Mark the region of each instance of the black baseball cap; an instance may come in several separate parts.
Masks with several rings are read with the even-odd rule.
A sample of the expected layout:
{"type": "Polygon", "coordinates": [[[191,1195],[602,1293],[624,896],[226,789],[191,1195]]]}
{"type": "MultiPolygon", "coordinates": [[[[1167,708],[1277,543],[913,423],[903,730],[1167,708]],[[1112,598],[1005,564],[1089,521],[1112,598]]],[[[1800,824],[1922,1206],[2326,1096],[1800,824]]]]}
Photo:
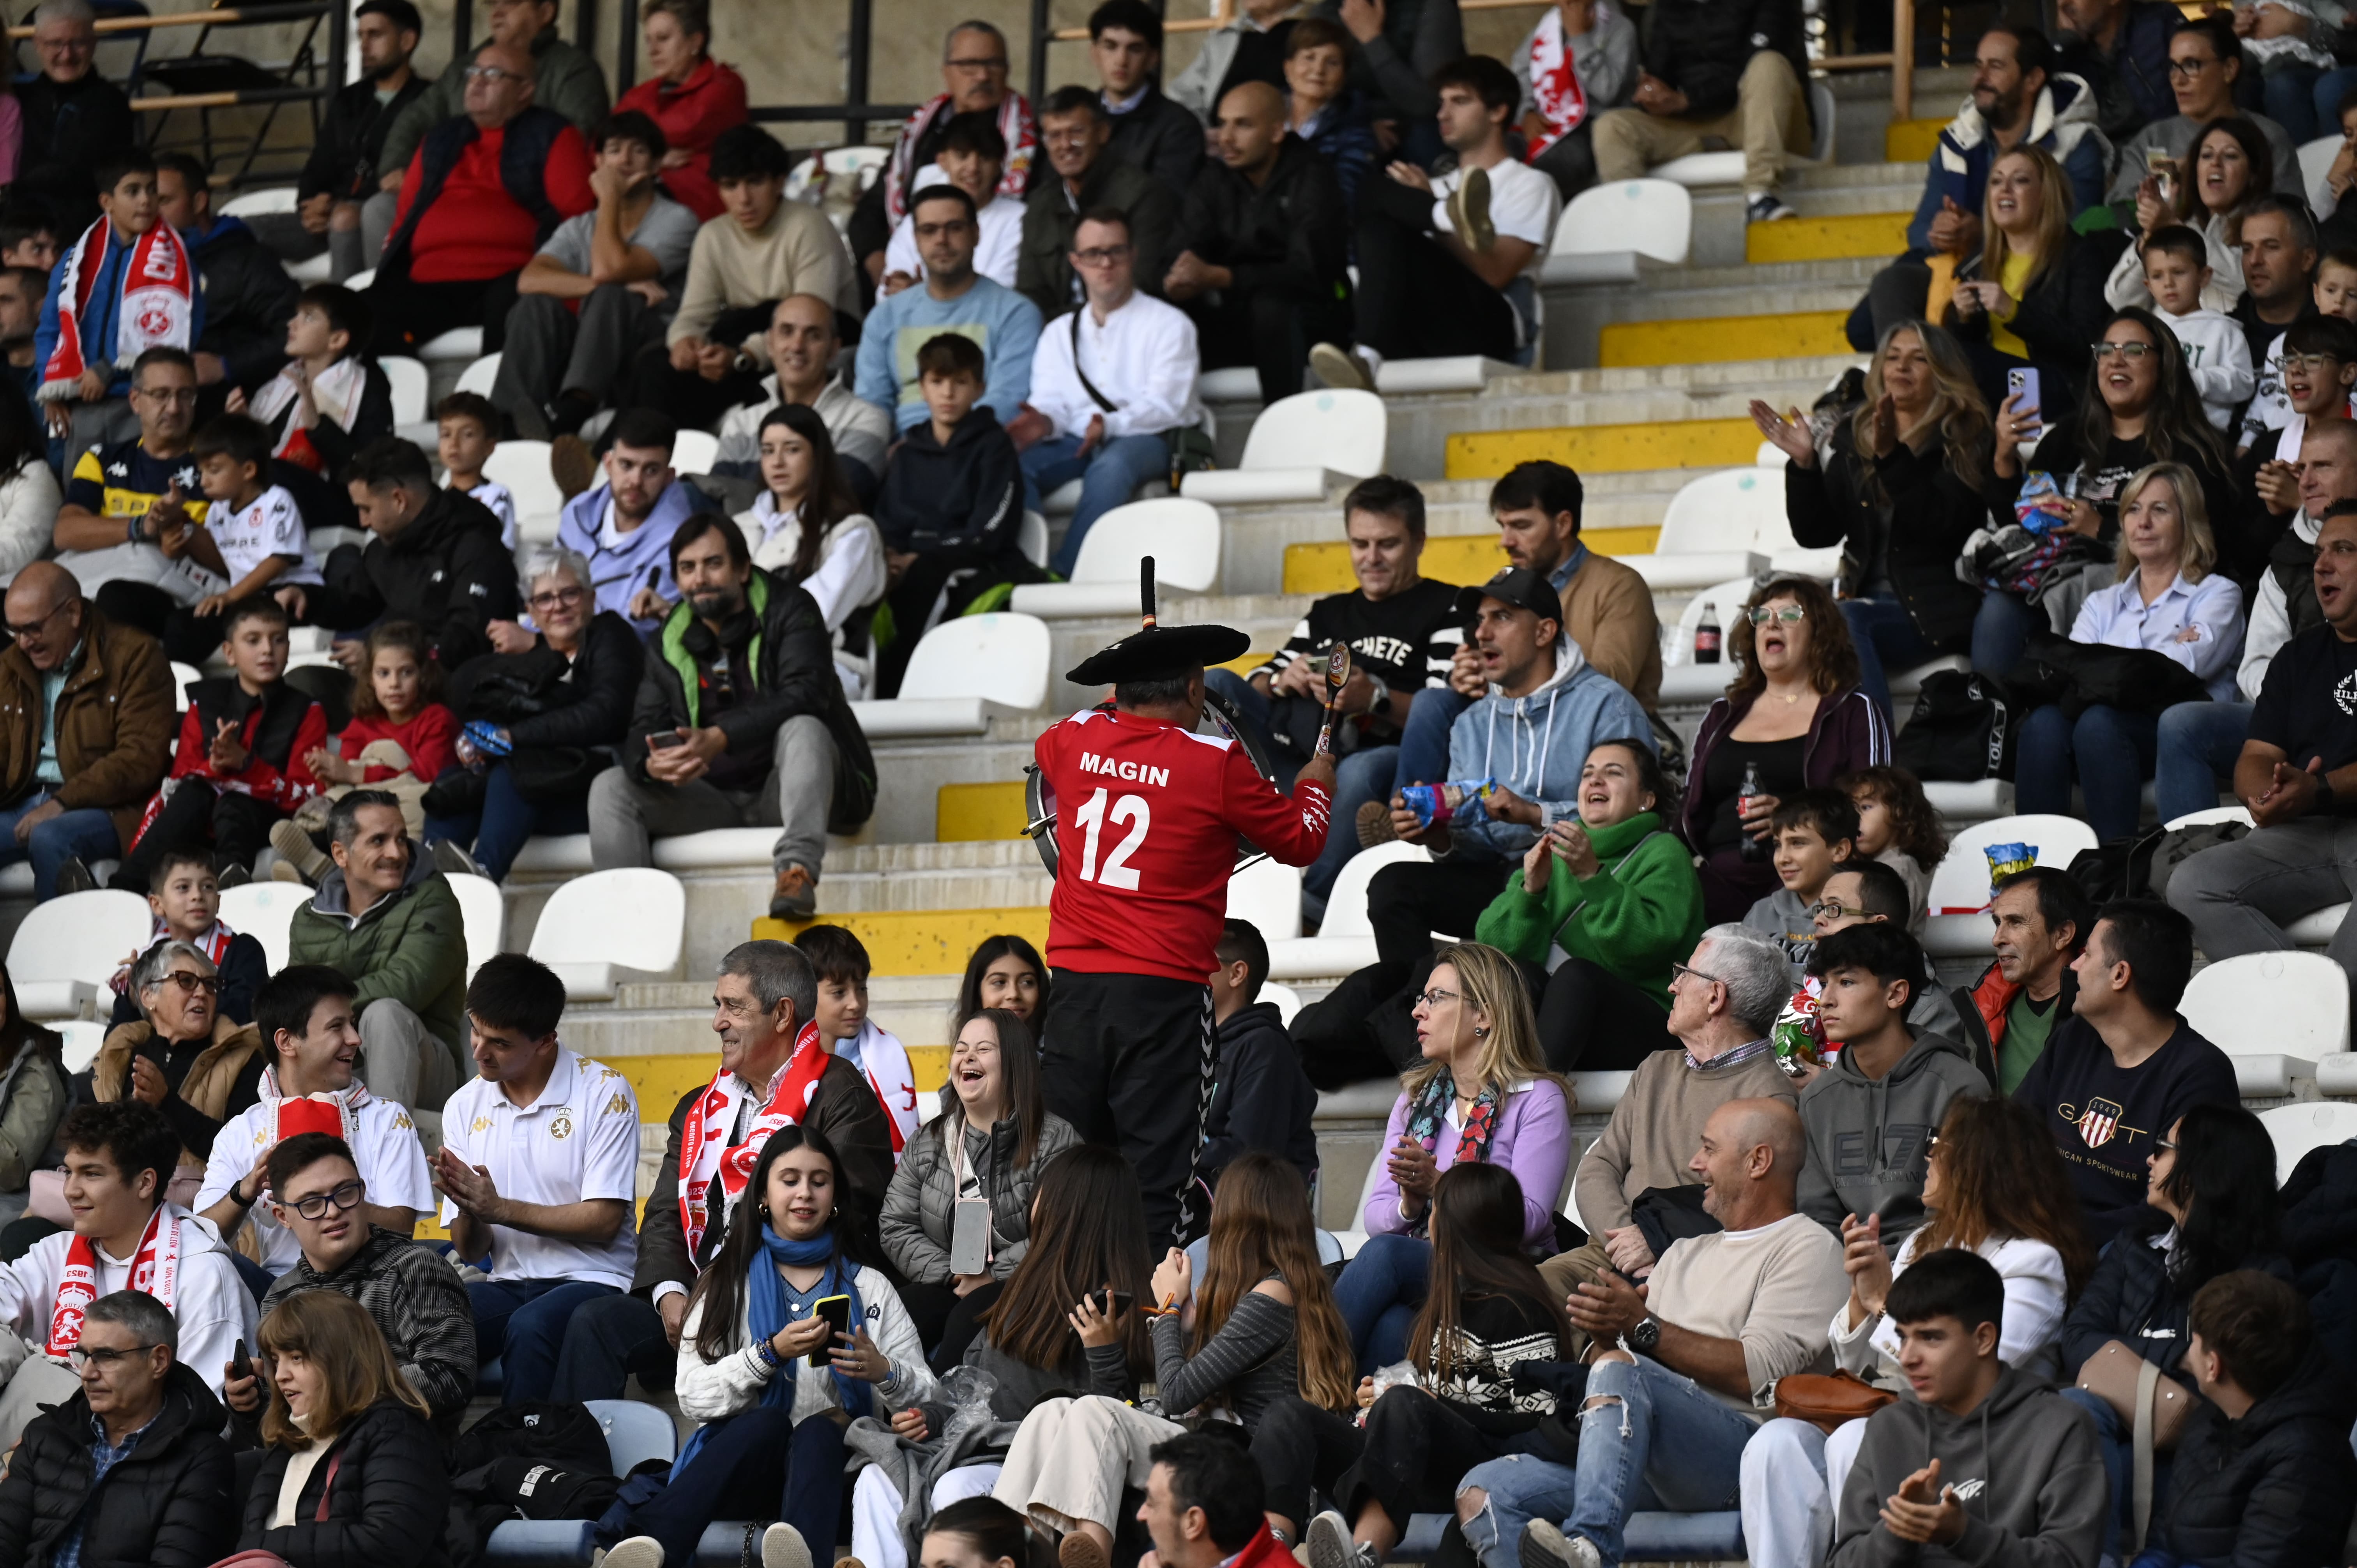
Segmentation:
{"type": "Polygon", "coordinates": [[[1543,574],[1525,568],[1508,567],[1498,572],[1485,585],[1460,588],[1456,602],[1456,611],[1469,620],[1478,614],[1482,600],[1491,597],[1563,625],[1563,611],[1556,590],[1543,574]]]}

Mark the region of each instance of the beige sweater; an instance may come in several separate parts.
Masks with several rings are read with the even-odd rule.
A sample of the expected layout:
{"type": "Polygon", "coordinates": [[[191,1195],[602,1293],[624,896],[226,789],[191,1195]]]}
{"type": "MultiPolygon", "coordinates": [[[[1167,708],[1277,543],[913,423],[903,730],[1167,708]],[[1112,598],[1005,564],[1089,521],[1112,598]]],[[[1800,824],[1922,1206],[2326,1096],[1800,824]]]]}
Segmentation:
{"type": "MultiPolygon", "coordinates": [[[[667,332],[666,342],[675,343],[686,337],[702,337],[725,309],[741,308],[799,293],[841,304],[851,283],[851,263],[843,241],[820,209],[801,201],[784,200],[765,230],[750,234],[727,213],[703,224],[693,245],[678,312],[667,332]]],[[[766,349],[759,349],[756,357],[766,358],[766,349]]],[[[762,342],[757,332],[750,344],[762,342]]]]}
{"type": "Polygon", "coordinates": [[[1674,1241],[1649,1278],[1648,1305],[1655,1317],[1694,1333],[1742,1341],[1751,1393],[1749,1402],[1707,1389],[1728,1408],[1757,1417],[1770,1406],[1774,1380],[1789,1374],[1832,1369],[1829,1328],[1832,1314],[1846,1301],[1849,1290],[1841,1245],[1821,1225],[1797,1212],[1777,1221],[1748,1231],[1720,1233],[1674,1241]]]}
{"type": "Polygon", "coordinates": [[[1773,1097],[1797,1102],[1797,1088],[1777,1065],[1772,1051],[1717,1072],[1689,1067],[1684,1049],[1665,1048],[1646,1058],[1614,1111],[1607,1129],[1589,1148],[1577,1167],[1574,1187],[1581,1223],[1592,1231],[1626,1227],[1632,1222],[1631,1203],[1649,1188],[1699,1184],[1686,1165],[1695,1154],[1706,1120],[1720,1105],[1737,1099],[1773,1097]]]}

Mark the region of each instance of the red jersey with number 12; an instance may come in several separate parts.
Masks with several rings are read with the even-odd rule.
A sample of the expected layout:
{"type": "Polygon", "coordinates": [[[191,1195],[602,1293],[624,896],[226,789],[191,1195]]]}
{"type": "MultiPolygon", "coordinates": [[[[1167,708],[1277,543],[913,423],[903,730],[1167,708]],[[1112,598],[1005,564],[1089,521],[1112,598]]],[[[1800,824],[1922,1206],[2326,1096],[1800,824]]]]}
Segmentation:
{"type": "Polygon", "coordinates": [[[1243,751],[1225,737],[1206,736],[1133,714],[1091,709],[1053,725],[1038,738],[1034,753],[1056,800],[1059,870],[1051,901],[1048,961],[1051,966],[1087,972],[1137,973],[1202,983],[1216,965],[1214,950],[1225,918],[1226,894],[1239,834],[1285,865],[1307,865],[1323,851],[1331,811],[1329,792],[1315,783],[1299,783],[1289,799],[1257,772],[1243,751]]]}

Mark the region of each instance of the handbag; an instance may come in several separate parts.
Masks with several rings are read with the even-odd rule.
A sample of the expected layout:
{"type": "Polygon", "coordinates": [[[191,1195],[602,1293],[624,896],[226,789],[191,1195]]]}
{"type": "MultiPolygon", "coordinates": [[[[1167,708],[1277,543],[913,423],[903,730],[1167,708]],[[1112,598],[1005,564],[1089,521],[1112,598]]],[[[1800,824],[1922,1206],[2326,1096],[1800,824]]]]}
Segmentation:
{"type": "MultiPolygon", "coordinates": [[[[217,1562],[211,1568],[292,1568],[288,1562],[277,1553],[261,1549],[253,1549],[236,1552],[217,1562]]],[[[330,1498],[335,1477],[340,1464],[340,1453],[329,1455],[327,1473],[313,1522],[323,1524],[328,1521],[330,1498]]]]}
{"type": "Polygon", "coordinates": [[[2132,1499],[2135,1549],[2142,1549],[2152,1509],[2154,1453],[2175,1447],[2192,1408],[2192,1398],[2180,1384],[2162,1377],[2160,1368],[2141,1357],[2117,1339],[2107,1342],[2082,1366],[2076,1386],[2106,1402],[2133,1430],[2132,1499]]]}
{"type": "Polygon", "coordinates": [[[1897,1400],[1897,1394],[1868,1383],[1843,1369],[1831,1374],[1789,1374],[1778,1380],[1773,1388],[1774,1409],[1777,1416],[1808,1422],[1828,1434],[1845,1423],[1866,1418],[1897,1400]]]}

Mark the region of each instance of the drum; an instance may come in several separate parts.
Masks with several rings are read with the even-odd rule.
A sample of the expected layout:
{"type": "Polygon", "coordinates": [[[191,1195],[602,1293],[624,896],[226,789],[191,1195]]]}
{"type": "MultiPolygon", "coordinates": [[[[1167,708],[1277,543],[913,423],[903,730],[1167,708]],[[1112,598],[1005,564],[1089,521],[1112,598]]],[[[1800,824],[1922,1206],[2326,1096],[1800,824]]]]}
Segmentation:
{"type": "MultiPolygon", "coordinates": [[[[1031,837],[1047,870],[1052,875],[1057,872],[1059,852],[1054,831],[1057,807],[1053,789],[1036,763],[1026,766],[1027,834],[1031,837]]],[[[1231,701],[1216,691],[1206,690],[1204,714],[1197,727],[1197,733],[1223,736],[1242,749],[1257,772],[1264,778],[1274,779],[1274,769],[1265,750],[1240,722],[1231,701]]],[[[1264,854],[1240,836],[1237,842],[1236,870],[1265,857],[1264,854]]]]}

